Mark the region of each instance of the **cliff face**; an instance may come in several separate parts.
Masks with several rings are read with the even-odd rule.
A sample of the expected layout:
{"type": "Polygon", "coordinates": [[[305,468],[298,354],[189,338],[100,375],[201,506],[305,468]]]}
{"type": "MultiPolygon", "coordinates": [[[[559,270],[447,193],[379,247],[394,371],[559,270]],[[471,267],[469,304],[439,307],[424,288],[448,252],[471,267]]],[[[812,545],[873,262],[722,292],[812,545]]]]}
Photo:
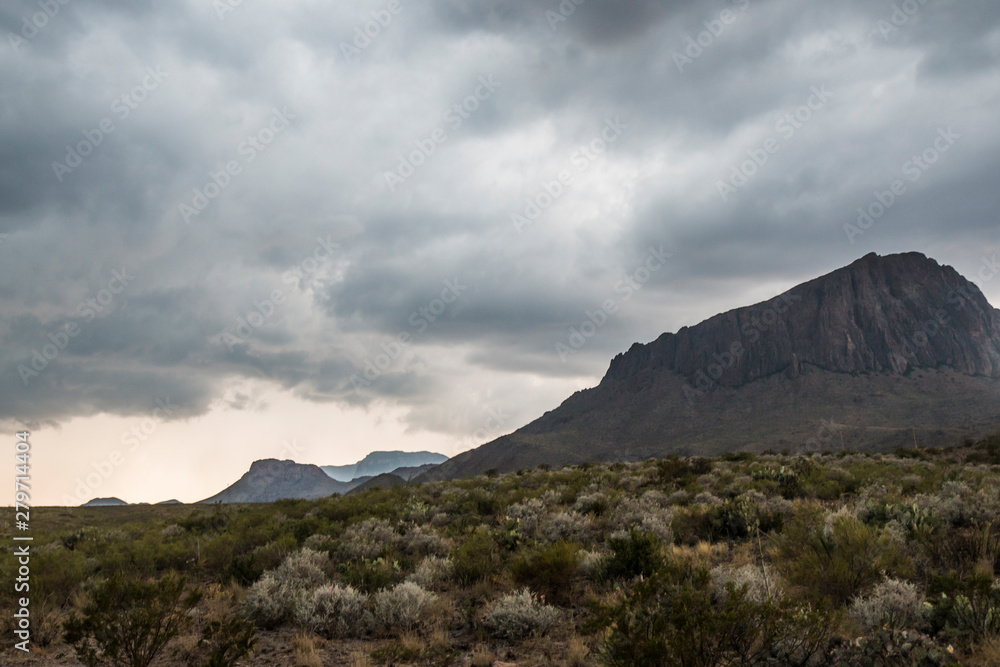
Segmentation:
{"type": "Polygon", "coordinates": [[[950,267],[945,267],[919,253],[880,257],[873,253],[842,269],[803,284],[772,300],[718,315],[695,326],[664,335],[648,345],[637,344],[613,360],[606,378],[623,382],[643,371],[666,370],[687,377],[692,385],[703,388],[711,384],[734,388],[783,371],[795,376],[802,364],[837,373],[906,372],[913,368],[948,367],[969,375],[1000,378],[1000,312],[992,307],[978,288],[950,267]]]}
{"type": "Polygon", "coordinates": [[[536,465],[636,459],[673,453],[711,455],[734,450],[837,448],[876,450],[902,446],[942,446],[1000,430],[1000,312],[989,304],[979,289],[954,270],[916,252],[882,257],[871,253],[846,267],[800,285],[763,303],[726,312],[616,356],[598,387],[576,393],[559,406],[518,431],[453,458],[425,475],[431,479],[474,474],[494,467],[503,472],[536,465]]]}
{"type": "Polygon", "coordinates": [[[225,503],[270,502],[284,498],[312,499],[324,497],[337,493],[345,493],[352,485],[339,482],[331,478],[318,466],[270,459],[255,461],[248,472],[235,483],[220,493],[201,502],[206,503],[220,502],[225,503]]]}

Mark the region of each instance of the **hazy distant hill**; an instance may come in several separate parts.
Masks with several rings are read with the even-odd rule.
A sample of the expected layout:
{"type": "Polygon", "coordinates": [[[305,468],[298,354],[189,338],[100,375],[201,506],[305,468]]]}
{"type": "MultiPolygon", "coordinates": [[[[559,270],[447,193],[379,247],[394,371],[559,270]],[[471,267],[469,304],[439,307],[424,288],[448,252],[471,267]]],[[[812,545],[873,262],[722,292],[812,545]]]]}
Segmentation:
{"type": "Polygon", "coordinates": [[[328,496],[337,493],[345,493],[356,485],[336,481],[323,472],[318,466],[310,464],[299,464],[289,460],[266,459],[254,462],[247,473],[232,485],[221,492],[200,502],[205,503],[242,503],[269,502],[287,498],[314,499],[328,496]]]}
{"type": "Polygon", "coordinates": [[[95,507],[118,506],[123,506],[128,505],[128,503],[116,497],[110,497],[106,498],[95,498],[82,505],[82,507],[95,507]]]}
{"type": "Polygon", "coordinates": [[[448,460],[447,456],[430,452],[377,451],[369,454],[360,461],[354,464],[341,466],[323,466],[322,470],[333,479],[344,482],[350,481],[360,477],[372,477],[385,473],[391,473],[400,468],[409,468],[440,464],[448,460]]]}
{"type": "Polygon", "coordinates": [[[385,473],[368,479],[348,492],[349,494],[358,493],[374,488],[392,488],[406,485],[406,480],[395,474],[389,473],[385,473]]]}
{"type": "Polygon", "coordinates": [[[539,465],[638,459],[675,453],[709,455],[741,449],[885,449],[903,445],[936,446],[982,436],[1000,426],[1000,311],[992,307],[978,288],[954,270],[916,252],[882,257],[872,253],[844,268],[798,286],[766,302],[726,312],[643,345],[638,343],[614,358],[600,385],[574,394],[559,407],[512,434],[455,457],[424,475],[430,479],[469,475],[496,468],[502,472],[539,465]]]}

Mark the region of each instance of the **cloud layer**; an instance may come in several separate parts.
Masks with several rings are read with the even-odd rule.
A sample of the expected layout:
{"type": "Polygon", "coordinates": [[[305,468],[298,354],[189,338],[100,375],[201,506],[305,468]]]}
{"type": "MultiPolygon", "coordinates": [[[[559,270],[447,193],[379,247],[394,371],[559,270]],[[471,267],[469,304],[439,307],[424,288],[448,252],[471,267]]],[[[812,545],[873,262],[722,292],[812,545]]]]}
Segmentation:
{"type": "MultiPolygon", "coordinates": [[[[179,406],[171,420],[197,419],[227,396],[235,409],[250,409],[235,387],[268,386],[306,402],[399,415],[406,429],[475,445],[489,406],[504,405],[512,428],[553,407],[569,391],[595,382],[616,352],[841,266],[868,252],[923,251],[974,279],[998,252],[996,183],[1000,164],[1000,6],[986,0],[871,3],[806,4],[782,0],[720,2],[455,0],[317,3],[227,2],[51,3],[24,1],[0,8],[0,212],[0,421],[38,427],[104,415],[143,416],[165,395],[179,406]],[[899,180],[906,186],[865,229],[856,220],[899,180]],[[583,347],[566,350],[573,328],[600,321],[583,347]],[[651,252],[671,255],[656,271],[642,270],[651,252]]],[[[992,302],[1000,302],[1000,277],[977,277],[992,302]]]]}

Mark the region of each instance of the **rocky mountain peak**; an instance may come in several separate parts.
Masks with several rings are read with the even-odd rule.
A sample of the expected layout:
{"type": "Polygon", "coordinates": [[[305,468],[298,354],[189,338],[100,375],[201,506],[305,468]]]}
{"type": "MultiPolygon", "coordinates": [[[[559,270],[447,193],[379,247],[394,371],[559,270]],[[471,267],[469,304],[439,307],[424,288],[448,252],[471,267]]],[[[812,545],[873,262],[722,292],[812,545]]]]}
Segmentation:
{"type": "Polygon", "coordinates": [[[882,256],[872,253],[843,268],[800,285],[768,301],[722,313],[694,326],[665,334],[648,345],[637,344],[613,360],[605,380],[623,381],[664,370],[687,376],[693,388],[701,390],[714,386],[737,387],[782,372],[794,377],[808,367],[849,374],[881,372],[904,374],[915,368],[950,368],[969,375],[1000,378],[1000,312],[990,305],[980,290],[953,269],[917,253],[882,256]]]}

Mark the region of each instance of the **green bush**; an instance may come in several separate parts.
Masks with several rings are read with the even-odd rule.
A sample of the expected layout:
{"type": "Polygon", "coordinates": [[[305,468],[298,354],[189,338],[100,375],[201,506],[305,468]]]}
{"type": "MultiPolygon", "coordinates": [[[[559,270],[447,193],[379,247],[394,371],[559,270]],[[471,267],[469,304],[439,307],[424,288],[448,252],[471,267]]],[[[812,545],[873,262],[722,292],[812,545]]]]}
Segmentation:
{"type": "Polygon", "coordinates": [[[397,561],[384,558],[372,560],[364,559],[342,563],[337,567],[345,583],[367,593],[373,593],[384,588],[392,586],[403,580],[403,572],[397,561]]]}
{"type": "Polygon", "coordinates": [[[464,542],[453,550],[451,558],[453,576],[459,584],[467,586],[482,580],[496,570],[498,557],[495,543],[489,533],[483,526],[473,532],[464,542]]]}
{"type": "Polygon", "coordinates": [[[931,618],[932,627],[937,632],[944,632],[957,640],[978,642],[988,638],[1000,636],[1000,583],[987,574],[975,574],[963,580],[957,580],[954,576],[937,579],[930,589],[935,593],[930,600],[933,607],[931,618]]]}
{"type": "Polygon", "coordinates": [[[815,525],[815,521],[800,518],[787,528],[778,543],[779,551],[778,565],[790,582],[800,587],[807,596],[842,608],[850,599],[880,582],[885,574],[906,576],[912,567],[900,550],[898,545],[887,532],[861,522],[851,514],[831,515],[823,527],[815,525]]]}
{"type": "Polygon", "coordinates": [[[743,665],[804,665],[821,656],[827,644],[831,625],[828,617],[807,607],[796,607],[792,602],[767,600],[755,602],[746,595],[746,588],[729,583],[721,594],[712,586],[709,574],[704,568],[693,570],[678,564],[667,564],[651,577],[638,581],[629,593],[610,605],[598,605],[589,626],[591,630],[606,629],[604,648],[605,663],[612,666],[631,667],[743,665]]]}
{"type": "Polygon", "coordinates": [[[89,667],[108,666],[148,667],[163,649],[190,621],[186,614],[200,600],[197,590],[184,597],[185,580],[176,576],[167,576],[156,582],[146,582],[132,575],[117,573],[93,588],[80,616],[72,615],[64,624],[66,642],[74,647],[77,657],[89,667]]]}
{"type": "Polygon", "coordinates": [[[654,534],[637,531],[632,529],[626,537],[612,537],[608,539],[610,554],[602,562],[602,578],[608,580],[629,580],[639,576],[651,576],[663,563],[663,557],[661,551],[661,542],[654,534]]]}
{"type": "Polygon", "coordinates": [[[578,545],[564,541],[558,541],[547,547],[528,551],[521,554],[511,563],[511,574],[517,584],[527,586],[533,590],[543,594],[550,600],[558,604],[564,604],[571,599],[573,582],[579,570],[578,545]]]}

